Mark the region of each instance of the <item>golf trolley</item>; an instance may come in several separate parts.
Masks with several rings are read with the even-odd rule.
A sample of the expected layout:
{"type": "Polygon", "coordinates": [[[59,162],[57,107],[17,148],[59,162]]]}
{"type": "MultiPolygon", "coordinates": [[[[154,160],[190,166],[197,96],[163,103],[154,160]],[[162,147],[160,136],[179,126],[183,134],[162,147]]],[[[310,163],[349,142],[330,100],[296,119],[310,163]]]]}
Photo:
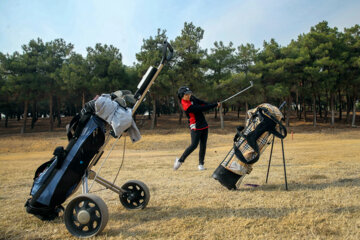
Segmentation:
{"type": "MultiPolygon", "coordinates": [[[[107,145],[112,137],[111,131],[105,131],[105,121],[96,115],[92,114],[86,121],[78,137],[73,137],[65,151],[61,146],[55,150],[53,159],[39,167],[35,174],[33,186],[30,193],[32,197],[27,201],[25,205],[27,212],[33,214],[43,220],[51,220],[58,216],[58,213],[65,209],[60,205],[77,190],[82,185],[82,194],[72,199],[68,204],[64,212],[64,219],[66,227],[72,235],[83,238],[95,236],[104,229],[108,221],[109,216],[108,209],[104,201],[98,196],[90,193],[92,185],[96,182],[119,195],[121,204],[127,209],[144,209],[148,204],[150,197],[150,192],[148,187],[143,182],[136,180],[131,180],[127,182],[120,187],[114,184],[117,176],[112,183],[99,176],[100,170],[112,151],[117,141],[121,138],[122,134],[119,134],[101,165],[98,169],[97,173],[91,169],[97,164],[102,156],[107,145]],[[94,180],[89,188],[88,180],[94,180]]],[[[156,79],[166,63],[173,57],[173,48],[166,40],[163,44],[162,55],[162,59],[158,68],[150,67],[138,85],[138,88],[134,96],[136,101],[130,116],[133,116],[153,83],[156,79]]]]}

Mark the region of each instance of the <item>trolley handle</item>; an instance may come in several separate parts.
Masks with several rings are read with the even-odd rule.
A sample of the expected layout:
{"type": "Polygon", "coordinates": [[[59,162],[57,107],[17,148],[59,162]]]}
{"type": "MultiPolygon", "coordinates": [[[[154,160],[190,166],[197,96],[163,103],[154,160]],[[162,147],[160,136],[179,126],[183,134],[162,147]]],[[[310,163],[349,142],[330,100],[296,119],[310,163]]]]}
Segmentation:
{"type": "Polygon", "coordinates": [[[160,63],[160,64],[164,64],[166,61],[170,61],[173,56],[173,49],[171,45],[165,40],[163,44],[163,48],[162,55],[163,53],[162,59],[160,63]],[[169,55],[167,55],[167,49],[169,49],[169,55]]]}

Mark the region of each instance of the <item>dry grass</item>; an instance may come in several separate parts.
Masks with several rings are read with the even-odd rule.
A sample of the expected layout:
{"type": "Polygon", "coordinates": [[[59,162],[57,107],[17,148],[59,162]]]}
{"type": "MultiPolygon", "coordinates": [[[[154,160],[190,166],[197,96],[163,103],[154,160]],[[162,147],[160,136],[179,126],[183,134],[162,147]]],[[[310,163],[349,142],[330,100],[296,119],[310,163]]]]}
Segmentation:
{"type": "MultiPolygon", "coordinates": [[[[210,131],[206,161],[207,170],[202,172],[197,171],[197,149],[177,172],[173,172],[172,167],[174,158],[180,155],[189,143],[189,133],[184,130],[164,130],[159,133],[144,132],[143,139],[135,144],[128,143],[125,162],[117,182],[118,186],[131,179],[141,180],[149,186],[151,193],[150,203],[146,209],[138,211],[128,211],[123,208],[116,194],[108,190],[95,192],[105,200],[109,209],[110,219],[106,228],[96,239],[360,239],[360,147],[360,130],[341,130],[332,129],[312,133],[295,131],[294,140],[289,136],[285,142],[289,191],[284,191],[284,183],[280,143],[276,142],[270,174],[269,184],[264,184],[270,147],[267,149],[251,174],[244,179],[244,183],[260,184],[257,188],[243,187],[237,191],[228,191],[210,176],[231,147],[233,134],[214,130],[210,131]]],[[[49,159],[55,146],[66,145],[65,133],[30,133],[23,136],[16,135],[0,136],[0,239],[73,239],[67,231],[61,218],[51,222],[43,222],[25,212],[23,205],[28,197],[34,172],[38,165],[49,159]]],[[[101,176],[111,181],[116,173],[122,157],[122,139],[101,171],[101,176]]],[[[92,190],[96,191],[102,188],[96,184],[92,190]]]]}

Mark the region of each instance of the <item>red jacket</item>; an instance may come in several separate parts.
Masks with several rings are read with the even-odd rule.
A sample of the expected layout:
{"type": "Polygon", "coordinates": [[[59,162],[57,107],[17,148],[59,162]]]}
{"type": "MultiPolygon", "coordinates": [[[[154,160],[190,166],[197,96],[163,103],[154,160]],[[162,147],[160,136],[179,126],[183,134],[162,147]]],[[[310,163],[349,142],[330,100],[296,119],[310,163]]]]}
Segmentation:
{"type": "Polygon", "coordinates": [[[187,101],[183,99],[181,101],[182,106],[187,116],[189,121],[189,125],[191,130],[202,130],[208,128],[208,125],[204,116],[202,112],[207,111],[217,106],[217,104],[210,104],[203,101],[193,96],[192,95],[189,101],[187,101]]]}

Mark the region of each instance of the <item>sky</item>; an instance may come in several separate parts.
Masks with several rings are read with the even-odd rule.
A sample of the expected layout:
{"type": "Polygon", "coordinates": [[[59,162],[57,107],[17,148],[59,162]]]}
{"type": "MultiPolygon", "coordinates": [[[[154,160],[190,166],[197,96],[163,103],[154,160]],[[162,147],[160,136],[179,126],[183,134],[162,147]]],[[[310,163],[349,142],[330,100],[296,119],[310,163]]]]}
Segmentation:
{"type": "Polygon", "coordinates": [[[231,41],[236,47],[242,44],[251,43],[261,49],[264,41],[269,41],[272,37],[282,46],[286,46],[300,34],[309,32],[311,27],[324,20],[328,22],[330,27],[337,27],[340,31],[360,23],[360,0],[354,0],[221,0],[151,0],[27,0],[0,0],[0,52],[12,54],[15,50],[21,52],[21,46],[28,43],[32,39],[40,38],[45,42],[51,41],[57,38],[62,38],[68,43],[72,43],[76,52],[86,56],[86,47],[94,47],[96,43],[111,44],[119,49],[123,57],[123,63],[130,66],[136,61],[135,54],[140,51],[143,40],[156,35],[158,28],[166,30],[169,41],[180,35],[185,22],[191,22],[197,27],[201,27],[204,31],[204,37],[200,44],[204,48],[211,49],[215,41],[223,41],[226,45],[231,41]]]}

